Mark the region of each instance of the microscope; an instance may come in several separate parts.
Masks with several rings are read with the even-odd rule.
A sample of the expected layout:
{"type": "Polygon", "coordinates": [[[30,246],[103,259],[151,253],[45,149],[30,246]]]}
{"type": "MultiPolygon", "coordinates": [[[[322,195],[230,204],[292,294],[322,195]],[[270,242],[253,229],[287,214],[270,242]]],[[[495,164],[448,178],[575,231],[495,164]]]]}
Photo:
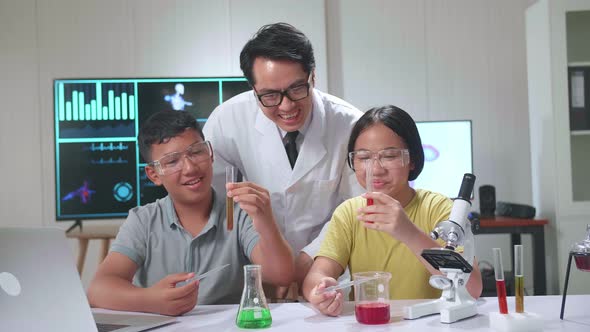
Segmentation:
{"type": "Polygon", "coordinates": [[[463,178],[458,197],[454,201],[449,219],[439,222],[430,235],[435,240],[439,239],[445,242],[445,248],[424,249],[421,256],[444,275],[431,275],[429,282],[432,287],[442,290],[442,295],[439,299],[405,307],[404,312],[404,319],[414,319],[428,315],[440,313],[440,322],[445,323],[451,323],[477,314],[476,301],[467,291],[466,284],[473,269],[472,265],[475,251],[472,231],[468,216],[471,205],[470,200],[476,178],[474,174],[466,173],[463,178]],[[463,246],[463,254],[456,251],[459,246],[463,246]]]}

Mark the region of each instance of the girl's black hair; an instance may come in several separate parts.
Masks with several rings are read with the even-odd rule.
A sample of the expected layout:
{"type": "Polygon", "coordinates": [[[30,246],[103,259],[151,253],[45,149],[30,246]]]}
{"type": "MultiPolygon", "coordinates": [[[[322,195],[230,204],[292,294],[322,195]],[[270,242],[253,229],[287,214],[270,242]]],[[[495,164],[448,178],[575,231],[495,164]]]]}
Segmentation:
{"type": "MultiPolygon", "coordinates": [[[[397,107],[392,105],[370,108],[356,123],[352,129],[348,145],[348,153],[354,151],[354,147],[357,139],[361,132],[374,124],[381,123],[390,129],[404,140],[408,148],[410,156],[410,162],[414,164],[414,169],[409,171],[409,181],[415,180],[422,171],[424,164],[424,152],[418,130],[414,121],[408,113],[397,107]]],[[[349,166],[352,167],[348,159],[349,166]]]]}

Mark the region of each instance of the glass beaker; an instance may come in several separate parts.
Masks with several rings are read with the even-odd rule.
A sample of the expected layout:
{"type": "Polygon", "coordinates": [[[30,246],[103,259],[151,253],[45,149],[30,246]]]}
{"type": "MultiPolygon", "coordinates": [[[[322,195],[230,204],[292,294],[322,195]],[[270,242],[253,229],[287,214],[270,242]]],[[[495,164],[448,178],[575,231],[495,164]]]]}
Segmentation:
{"type": "Polygon", "coordinates": [[[244,265],[244,286],[236,321],[236,325],[241,328],[252,329],[264,328],[269,327],[272,323],[272,318],[270,312],[262,286],[261,269],[261,265],[244,265]]]}
{"type": "Polygon", "coordinates": [[[366,279],[371,279],[354,286],[355,298],[355,315],[358,322],[364,324],[376,325],[377,324],[387,324],[390,320],[389,282],[391,278],[391,274],[387,272],[371,271],[373,272],[358,272],[353,274],[353,280],[366,279]]]}

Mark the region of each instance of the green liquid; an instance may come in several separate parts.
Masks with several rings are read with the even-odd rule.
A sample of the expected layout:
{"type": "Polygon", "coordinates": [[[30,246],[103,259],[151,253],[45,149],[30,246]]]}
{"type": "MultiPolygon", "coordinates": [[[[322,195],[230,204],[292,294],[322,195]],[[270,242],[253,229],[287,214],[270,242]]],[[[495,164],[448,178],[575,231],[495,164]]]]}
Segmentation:
{"type": "Polygon", "coordinates": [[[265,328],[271,326],[272,322],[272,318],[269,309],[255,308],[248,308],[240,310],[236,319],[236,323],[238,327],[248,329],[252,329],[265,328]]]}

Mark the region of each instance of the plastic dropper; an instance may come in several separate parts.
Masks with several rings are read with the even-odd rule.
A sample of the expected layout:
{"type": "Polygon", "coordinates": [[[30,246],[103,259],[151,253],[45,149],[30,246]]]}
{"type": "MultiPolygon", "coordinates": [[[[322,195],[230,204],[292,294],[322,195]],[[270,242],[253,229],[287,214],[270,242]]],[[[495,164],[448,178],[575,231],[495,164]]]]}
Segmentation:
{"type": "Polygon", "coordinates": [[[320,291],[316,291],[316,294],[319,295],[327,292],[334,291],[365,283],[365,282],[377,279],[377,277],[371,277],[369,278],[364,278],[351,281],[343,282],[340,283],[336,285],[327,287],[320,291]]]}

